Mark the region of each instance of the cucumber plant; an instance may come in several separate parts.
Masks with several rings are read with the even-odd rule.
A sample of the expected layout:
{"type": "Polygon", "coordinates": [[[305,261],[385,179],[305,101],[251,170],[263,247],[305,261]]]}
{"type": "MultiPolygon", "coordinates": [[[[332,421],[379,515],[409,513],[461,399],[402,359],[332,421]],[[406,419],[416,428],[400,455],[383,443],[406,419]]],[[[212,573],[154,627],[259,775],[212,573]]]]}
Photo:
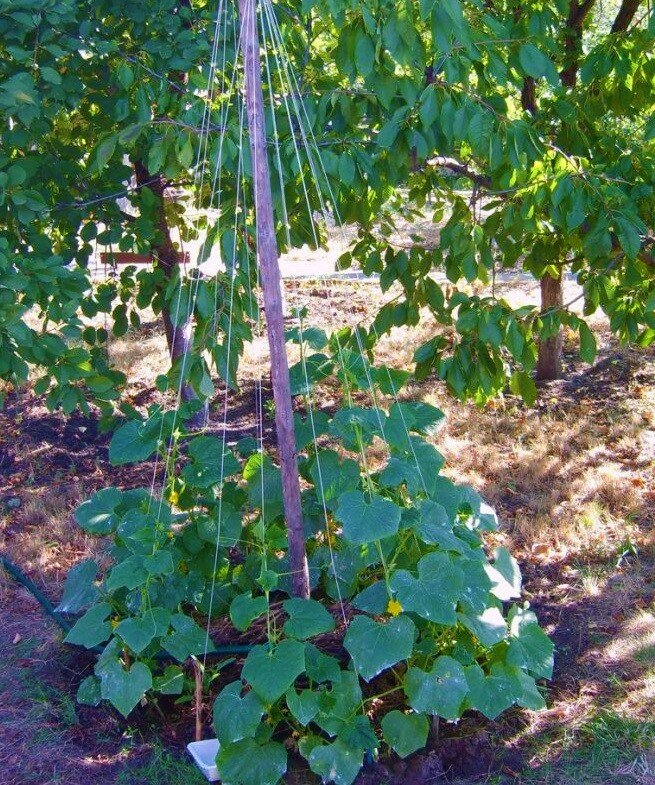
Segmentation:
{"type": "Polygon", "coordinates": [[[345,329],[329,338],[320,331],[302,326],[288,336],[302,346],[300,362],[290,370],[297,399],[296,434],[312,598],[292,598],[279,471],[272,456],[253,438],[243,439],[231,449],[216,435],[185,433],[182,417],[153,408],[146,419],[127,421],[116,430],[110,446],[110,460],[120,465],[146,460],[158,452],[169,468],[161,495],[142,489],[103,488],[78,508],[75,519],[88,534],[111,537],[111,565],[97,581],[98,566],[87,561],[70,572],[63,603],[68,610],[85,610],[65,640],[100,651],[94,673],[80,685],[79,699],[94,704],[105,698],[126,716],[147,695],[182,692],[184,660],[213,650],[207,617],[229,618],[236,634],[250,631],[254,642],[243,660],[239,677],[221,687],[214,704],[214,727],[221,746],[217,762],[222,780],[272,785],[286,772],[288,747],[296,748],[316,774],[343,785],[353,782],[367,753],[388,748],[404,758],[426,744],[431,716],[453,721],[473,709],[492,719],[513,705],[539,710],[545,703],[538,681],[551,677],[554,648],[529,607],[522,603],[519,565],[503,546],[488,553],[484,536],[499,527],[495,513],[472,488],[456,484],[441,473],[445,460],[429,440],[444,419],[442,411],[424,402],[398,400],[397,390],[407,377],[375,364],[366,352],[355,352],[358,334],[345,329]],[[330,414],[311,405],[317,385],[337,383],[344,392],[343,405],[330,414]],[[385,392],[395,398],[389,407],[379,405],[385,392]],[[371,393],[375,406],[360,404],[371,393]]]}

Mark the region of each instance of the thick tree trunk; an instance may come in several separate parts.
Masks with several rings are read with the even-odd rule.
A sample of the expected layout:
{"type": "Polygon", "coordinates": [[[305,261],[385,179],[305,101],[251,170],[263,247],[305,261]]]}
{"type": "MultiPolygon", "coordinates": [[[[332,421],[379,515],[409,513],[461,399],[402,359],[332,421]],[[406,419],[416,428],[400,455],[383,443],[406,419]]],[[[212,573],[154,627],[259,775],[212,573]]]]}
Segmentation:
{"type": "MultiPolygon", "coordinates": [[[[165,213],[164,195],[166,186],[163,176],[151,177],[145,163],[140,160],[135,160],[134,165],[137,186],[142,187],[147,184],[157,198],[156,218],[157,240],[151,244],[151,248],[156,256],[168,283],[179,270],[179,256],[171,237],[170,229],[165,213]]],[[[168,304],[162,306],[162,317],[171,363],[181,360],[192,350],[193,336],[193,314],[191,313],[179,324],[175,326],[178,306],[177,301],[171,310],[168,304]]],[[[207,400],[199,411],[185,423],[192,429],[203,429],[207,424],[209,408],[207,400]]],[[[198,400],[197,396],[191,385],[183,382],[180,389],[182,401],[187,402],[198,400]]],[[[181,93],[188,80],[186,73],[172,73],[175,92],[181,93]]],[[[180,0],[179,7],[191,8],[191,0],[180,0]]],[[[188,304],[180,301],[179,308],[187,308],[188,304]]],[[[189,23],[183,25],[188,28],[189,23]]]]}
{"type": "MultiPolygon", "coordinates": [[[[559,329],[557,335],[543,340],[539,344],[536,378],[542,381],[560,378],[562,371],[563,332],[559,329]]],[[[563,305],[563,292],[562,277],[561,272],[555,279],[546,273],[541,279],[541,311],[559,308],[563,305]]]]}
{"type": "MultiPolygon", "coordinates": [[[[150,245],[168,283],[179,270],[179,254],[173,243],[165,213],[164,198],[165,184],[161,175],[153,179],[142,161],[135,161],[134,166],[137,186],[142,187],[147,184],[157,198],[156,218],[157,240],[150,245]]],[[[186,318],[176,326],[178,303],[174,302],[172,308],[166,303],[162,308],[162,318],[171,362],[181,361],[192,350],[193,328],[193,316],[189,313],[186,318]]],[[[201,428],[206,424],[208,413],[208,404],[206,401],[201,410],[189,420],[188,424],[193,428],[201,428]]],[[[197,395],[189,384],[183,383],[181,387],[181,397],[184,402],[197,400],[197,395]]],[[[178,308],[188,310],[188,304],[180,301],[178,308]]]]}
{"type": "Polygon", "coordinates": [[[308,569],[302,523],[302,512],[289,374],[284,331],[280,276],[266,143],[261,74],[261,65],[256,16],[256,0],[239,0],[239,8],[242,44],[245,62],[245,86],[246,108],[253,173],[256,222],[257,251],[267,324],[275,413],[276,431],[282,481],[282,487],[289,551],[293,596],[308,598],[310,593],[308,569]]]}

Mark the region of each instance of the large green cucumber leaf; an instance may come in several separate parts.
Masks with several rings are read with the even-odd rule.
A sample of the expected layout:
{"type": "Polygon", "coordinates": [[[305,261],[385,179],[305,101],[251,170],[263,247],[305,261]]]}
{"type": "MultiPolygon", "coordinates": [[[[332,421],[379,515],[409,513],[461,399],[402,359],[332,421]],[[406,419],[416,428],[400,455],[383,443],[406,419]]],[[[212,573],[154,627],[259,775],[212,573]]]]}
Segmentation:
{"type": "Polygon", "coordinates": [[[111,636],[112,628],[108,618],[113,610],[108,603],[103,602],[91,607],[75,624],[65,637],[64,642],[71,644],[83,646],[90,649],[107,640],[111,636]]]}
{"type": "Polygon", "coordinates": [[[101,695],[103,699],[107,700],[126,718],[152,686],[152,675],[150,669],[143,662],[135,662],[129,669],[125,669],[118,658],[111,658],[103,663],[99,672],[101,695]]]}
{"type": "Polygon", "coordinates": [[[386,622],[377,622],[367,616],[361,615],[355,617],[349,626],[343,644],[351,656],[358,673],[367,681],[388,668],[409,657],[412,651],[416,627],[409,617],[403,615],[390,619],[386,622]]]}
{"type": "Polygon", "coordinates": [[[280,469],[274,465],[268,456],[257,452],[249,457],[243,469],[243,476],[247,483],[248,489],[248,496],[251,506],[264,511],[266,520],[270,521],[282,514],[282,487],[280,469]]]}
{"type": "Polygon", "coordinates": [[[359,407],[340,408],[334,416],[330,426],[330,433],[335,437],[341,439],[345,448],[350,450],[359,451],[361,445],[365,446],[371,443],[375,435],[382,436],[382,429],[384,429],[387,415],[382,410],[359,407]]]}
{"type": "Polygon", "coordinates": [[[148,573],[144,565],[142,556],[138,555],[133,555],[115,565],[111,570],[105,581],[105,587],[109,592],[113,592],[121,588],[134,589],[144,584],[148,578],[148,573]]]}
{"type": "Polygon", "coordinates": [[[222,440],[214,436],[203,435],[195,438],[189,442],[188,451],[190,461],[183,469],[181,475],[184,481],[191,486],[202,489],[211,487],[221,482],[226,477],[236,474],[240,469],[240,464],[231,451],[225,448],[222,440]]]}
{"type": "Polygon", "coordinates": [[[424,715],[411,712],[406,714],[398,710],[393,710],[383,717],[381,724],[385,742],[403,759],[425,745],[429,728],[428,720],[424,715]]]}
{"type": "Polygon", "coordinates": [[[492,584],[491,592],[502,601],[508,601],[520,597],[521,591],[521,578],[520,569],[517,562],[511,555],[507,549],[503,547],[498,547],[494,553],[494,557],[493,564],[488,564],[484,566],[492,584]]]}
{"type": "Polygon", "coordinates": [[[285,694],[287,706],[290,712],[301,725],[306,726],[316,717],[320,709],[321,694],[310,689],[306,689],[296,692],[295,688],[291,687],[285,694]]]}
{"type": "Polygon", "coordinates": [[[320,776],[325,783],[333,782],[337,785],[350,785],[355,779],[363,763],[364,751],[348,745],[338,737],[333,743],[314,746],[309,755],[308,761],[312,771],[320,776]]]}
{"type": "Polygon", "coordinates": [[[361,714],[357,714],[344,723],[337,736],[350,747],[372,752],[379,747],[379,741],[371,722],[367,716],[361,714]]]}
{"type": "Polygon", "coordinates": [[[554,652],[554,646],[552,642],[538,624],[537,618],[532,611],[522,609],[515,606],[510,611],[508,618],[510,625],[509,649],[506,656],[506,662],[525,669],[538,678],[548,678],[552,676],[554,652]]]}
{"type": "Polygon", "coordinates": [[[364,589],[355,596],[352,601],[352,605],[357,609],[375,615],[379,615],[384,613],[387,607],[389,599],[388,591],[384,580],[379,580],[364,589]]]}
{"type": "Polygon", "coordinates": [[[166,695],[181,695],[184,684],[184,672],[180,666],[174,665],[168,665],[161,676],[158,676],[153,679],[153,686],[156,691],[166,695]]]}
{"type": "Polygon", "coordinates": [[[320,710],[314,719],[317,725],[330,735],[335,736],[340,733],[351,724],[356,714],[361,711],[362,701],[362,695],[360,683],[357,674],[352,671],[341,671],[338,679],[333,681],[331,689],[320,693],[320,710]]]}
{"type": "Polygon", "coordinates": [[[317,647],[310,643],[306,643],[305,648],[306,671],[308,678],[317,683],[332,682],[336,682],[340,680],[341,676],[339,661],[334,657],[321,652],[317,647]]]}
{"type": "Polygon", "coordinates": [[[264,713],[264,705],[255,692],[251,690],[242,696],[244,684],[239,680],[226,685],[216,698],[213,709],[213,726],[217,737],[222,745],[233,743],[254,736],[256,730],[264,713]]]}
{"type": "Polygon", "coordinates": [[[405,676],[404,687],[411,707],[417,712],[437,715],[448,720],[454,720],[460,717],[462,704],[469,691],[469,687],[464,669],[460,663],[451,657],[444,655],[436,659],[431,670],[427,672],[417,667],[410,668],[405,676]]]}
{"type": "Polygon", "coordinates": [[[473,615],[458,613],[458,618],[463,625],[475,636],[484,647],[491,647],[498,643],[506,637],[507,633],[507,625],[499,609],[495,607],[489,607],[480,614],[473,615]]]}
{"type": "Polygon", "coordinates": [[[89,675],[79,684],[76,696],[77,702],[83,705],[98,706],[102,699],[100,678],[94,675],[89,675]]]}
{"type": "Polygon", "coordinates": [[[129,648],[136,654],[140,654],[156,637],[165,635],[168,630],[171,617],[170,611],[162,607],[149,609],[139,617],[128,617],[118,624],[115,631],[129,648]]]}
{"type": "Polygon", "coordinates": [[[470,547],[453,533],[453,524],[445,508],[440,504],[428,499],[420,504],[416,518],[413,522],[412,528],[421,540],[427,544],[437,545],[444,550],[464,554],[470,551],[470,547]]]}
{"type": "Polygon", "coordinates": [[[315,600],[311,599],[292,598],[283,603],[283,607],[289,618],[284,624],[283,629],[287,636],[303,640],[319,634],[332,631],[335,626],[335,620],[322,604],[315,600]]]}
{"type": "Polygon", "coordinates": [[[254,647],[249,653],[245,661],[242,671],[242,677],[247,681],[266,704],[272,704],[285,693],[295,680],[305,669],[304,645],[298,641],[292,640],[283,640],[274,647],[259,645],[254,647]]]}
{"type": "Polygon", "coordinates": [[[109,448],[109,459],[111,464],[117,466],[147,460],[157,449],[161,433],[161,418],[153,418],[146,420],[130,420],[119,427],[113,434],[109,448]]]}
{"type": "Polygon", "coordinates": [[[450,625],[454,625],[457,619],[455,608],[463,590],[463,573],[447,553],[439,552],[432,552],[421,558],[417,565],[418,577],[414,577],[408,570],[398,570],[391,575],[390,585],[404,611],[413,612],[435,623],[450,625]]]}
{"type": "Polygon", "coordinates": [[[515,701],[518,705],[533,711],[539,711],[546,707],[546,702],[543,695],[538,688],[534,678],[519,668],[508,666],[507,670],[513,674],[520,687],[519,695],[515,701]]]}
{"type": "Polygon", "coordinates": [[[172,614],[171,625],[174,630],[161,639],[161,646],[180,662],[184,662],[191,655],[203,654],[214,650],[214,644],[207,634],[206,630],[202,628],[190,617],[182,613],[172,614]]]}
{"type": "Polygon", "coordinates": [[[299,413],[294,413],[294,428],[296,439],[296,450],[300,452],[313,443],[315,439],[327,433],[329,420],[328,416],[325,412],[313,409],[311,413],[304,420],[299,413]]]}
{"type": "Polygon", "coordinates": [[[485,569],[485,562],[481,559],[467,558],[458,560],[457,564],[463,573],[464,585],[459,602],[463,611],[470,614],[480,614],[489,606],[491,601],[490,592],[492,583],[485,569]]]}
{"type": "Polygon", "coordinates": [[[77,508],[74,517],[79,526],[88,533],[96,535],[106,535],[116,530],[120,517],[116,510],[119,506],[123,495],[117,488],[110,487],[99,490],[77,508]]]}
{"type": "Polygon", "coordinates": [[[56,609],[59,613],[76,613],[88,607],[98,598],[98,589],[95,583],[99,567],[93,559],[85,559],[72,567],[66,577],[62,599],[56,609]]]}
{"type": "Polygon", "coordinates": [[[523,691],[514,674],[509,672],[502,666],[492,668],[490,673],[486,674],[478,664],[474,664],[465,668],[466,678],[469,688],[467,703],[470,707],[479,711],[490,719],[494,719],[509,707],[523,695],[523,691]]]}
{"type": "Polygon", "coordinates": [[[262,595],[253,597],[251,593],[236,595],[232,601],[229,612],[232,623],[236,629],[242,632],[248,629],[251,623],[260,616],[267,612],[268,606],[268,601],[266,597],[262,595]]]}
{"type": "Polygon", "coordinates": [[[343,537],[351,543],[359,545],[369,543],[395,534],[398,530],[401,512],[400,508],[393,502],[373,493],[369,499],[362,491],[351,491],[342,494],[339,499],[335,517],[343,525],[343,537]]]}
{"type": "Polygon", "coordinates": [[[242,538],[243,518],[241,512],[230,503],[225,500],[217,504],[213,516],[204,516],[198,519],[197,532],[201,540],[215,545],[218,538],[218,545],[224,547],[232,547],[242,538]]]}
{"type": "Polygon", "coordinates": [[[261,745],[252,739],[244,739],[230,744],[222,745],[216,761],[220,777],[223,782],[232,785],[276,785],[287,770],[287,752],[283,745],[276,742],[269,742],[261,745]]]}
{"type": "Polygon", "coordinates": [[[385,425],[385,437],[390,444],[404,451],[409,449],[409,433],[413,432],[428,435],[432,433],[443,423],[445,416],[443,412],[430,404],[418,401],[410,401],[406,402],[396,402],[390,407],[388,419],[385,425]]]}
{"type": "Polygon", "coordinates": [[[322,502],[324,498],[327,507],[332,510],[336,507],[339,497],[343,493],[357,489],[360,481],[360,469],[357,463],[350,459],[342,460],[336,451],[326,449],[319,451],[317,455],[311,456],[309,473],[314,484],[317,497],[322,502]]]}

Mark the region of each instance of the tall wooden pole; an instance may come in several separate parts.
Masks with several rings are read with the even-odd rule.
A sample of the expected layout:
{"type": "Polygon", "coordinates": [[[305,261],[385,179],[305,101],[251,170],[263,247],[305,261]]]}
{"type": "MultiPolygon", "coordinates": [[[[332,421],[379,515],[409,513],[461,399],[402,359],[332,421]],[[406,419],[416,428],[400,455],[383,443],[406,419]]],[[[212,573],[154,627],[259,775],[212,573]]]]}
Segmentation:
{"type": "Polygon", "coordinates": [[[244,57],[246,112],[253,171],[257,250],[270,350],[271,374],[275,407],[275,418],[282,482],[283,499],[288,539],[293,596],[309,598],[309,579],[302,523],[301,498],[297,462],[288,363],[286,352],[280,277],[267,152],[261,74],[261,62],[256,11],[256,0],[239,0],[239,9],[242,45],[244,57]]]}

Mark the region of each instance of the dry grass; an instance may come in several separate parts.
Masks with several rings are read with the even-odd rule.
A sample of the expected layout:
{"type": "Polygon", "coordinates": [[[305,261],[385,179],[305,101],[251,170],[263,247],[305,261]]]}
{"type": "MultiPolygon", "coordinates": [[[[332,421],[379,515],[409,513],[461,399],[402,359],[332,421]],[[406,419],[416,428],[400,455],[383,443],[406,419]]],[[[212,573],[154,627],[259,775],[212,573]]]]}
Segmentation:
{"type": "MultiPolygon", "coordinates": [[[[4,508],[0,513],[0,548],[7,553],[23,568],[56,596],[60,591],[60,585],[70,567],[79,560],[89,557],[97,557],[104,551],[104,544],[96,538],[89,537],[74,523],[72,512],[85,499],[84,483],[77,478],[55,486],[23,487],[20,491],[20,497],[21,507],[8,513],[4,508]]],[[[0,573],[4,582],[7,589],[4,573],[0,573]]]]}
{"type": "Polygon", "coordinates": [[[562,411],[556,405],[541,412],[521,412],[512,403],[480,411],[468,406],[465,412],[451,406],[451,415],[440,445],[456,478],[473,484],[493,504],[502,509],[515,543],[538,548],[545,544],[559,548],[593,550],[611,547],[613,537],[608,538],[618,526],[624,533],[626,522],[640,510],[642,487],[636,463],[639,456],[639,423],[628,418],[614,422],[598,422],[596,411],[582,403],[562,411]]]}

